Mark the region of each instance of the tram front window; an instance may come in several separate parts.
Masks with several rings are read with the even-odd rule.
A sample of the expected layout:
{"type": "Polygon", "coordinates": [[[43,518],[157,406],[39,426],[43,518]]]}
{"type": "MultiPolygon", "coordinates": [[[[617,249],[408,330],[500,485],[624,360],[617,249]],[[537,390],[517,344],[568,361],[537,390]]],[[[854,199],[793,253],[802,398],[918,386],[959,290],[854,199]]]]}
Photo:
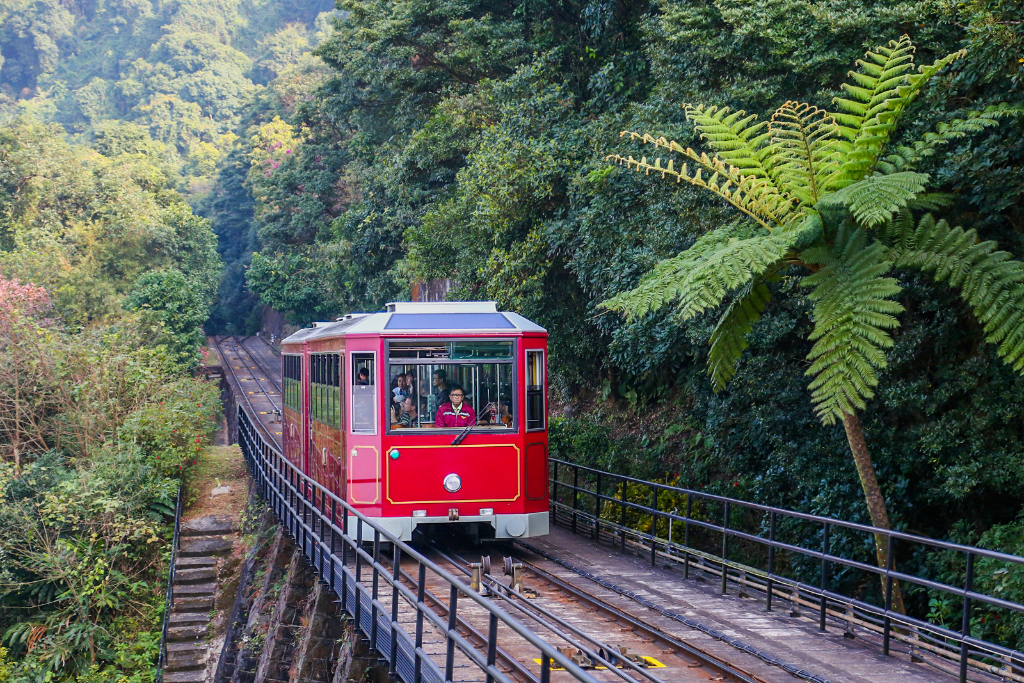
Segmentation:
{"type": "Polygon", "coordinates": [[[389,343],[389,365],[388,372],[391,402],[391,427],[397,429],[433,429],[438,411],[451,400],[450,393],[456,388],[464,393],[464,405],[473,408],[476,427],[489,430],[512,430],[514,423],[512,341],[450,342],[401,342],[389,343]]]}

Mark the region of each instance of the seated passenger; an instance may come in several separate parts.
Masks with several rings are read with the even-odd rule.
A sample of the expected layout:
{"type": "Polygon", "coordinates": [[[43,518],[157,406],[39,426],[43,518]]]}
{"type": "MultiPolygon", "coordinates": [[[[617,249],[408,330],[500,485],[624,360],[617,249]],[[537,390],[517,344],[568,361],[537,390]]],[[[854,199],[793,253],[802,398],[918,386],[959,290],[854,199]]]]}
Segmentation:
{"type": "Polygon", "coordinates": [[[450,402],[442,404],[439,408],[434,423],[436,427],[465,427],[476,423],[474,408],[464,402],[464,391],[460,388],[456,387],[451,389],[449,394],[450,402]]]}
{"type": "Polygon", "coordinates": [[[358,378],[357,385],[370,385],[369,378],[369,371],[365,367],[361,367],[358,372],[358,378]]]}
{"type": "Polygon", "coordinates": [[[415,427],[417,422],[418,413],[414,401],[411,397],[407,397],[401,404],[401,410],[398,422],[399,422],[402,427],[415,427]]]}

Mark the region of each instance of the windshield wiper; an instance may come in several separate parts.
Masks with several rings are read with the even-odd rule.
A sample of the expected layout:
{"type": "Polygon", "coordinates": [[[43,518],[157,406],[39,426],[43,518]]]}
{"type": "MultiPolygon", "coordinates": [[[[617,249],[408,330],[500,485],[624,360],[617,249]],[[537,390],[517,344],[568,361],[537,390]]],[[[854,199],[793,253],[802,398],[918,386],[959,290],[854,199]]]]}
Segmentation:
{"type": "Polygon", "coordinates": [[[470,424],[459,434],[455,438],[450,445],[459,445],[467,436],[474,425],[470,424]]]}

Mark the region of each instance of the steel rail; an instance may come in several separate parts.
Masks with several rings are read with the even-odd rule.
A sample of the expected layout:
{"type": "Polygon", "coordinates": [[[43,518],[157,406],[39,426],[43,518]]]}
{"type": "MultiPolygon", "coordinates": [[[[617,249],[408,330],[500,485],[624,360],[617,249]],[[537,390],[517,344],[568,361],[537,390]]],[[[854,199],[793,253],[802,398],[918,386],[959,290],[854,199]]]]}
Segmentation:
{"type": "Polygon", "coordinates": [[[593,683],[597,680],[509,614],[407,544],[299,470],[284,457],[274,440],[264,438],[241,405],[239,411],[240,443],[255,484],[316,571],[341,598],[342,609],[351,614],[360,630],[370,638],[370,645],[389,661],[391,672],[409,683],[451,679],[455,648],[480,669],[489,681],[511,681],[495,664],[499,623],[537,650],[541,659],[540,683],[550,682],[552,665],[560,667],[576,680],[593,683]],[[488,649],[485,656],[457,631],[456,612],[460,597],[471,601],[488,613],[488,649]],[[447,623],[426,604],[424,593],[427,570],[450,586],[449,617],[447,623]],[[422,646],[423,621],[428,621],[444,633],[448,644],[445,676],[422,646]],[[415,592],[405,585],[397,572],[403,557],[416,562],[421,579],[415,592]],[[399,598],[415,606],[417,625],[415,640],[398,620],[399,598]],[[395,555],[391,569],[378,562],[381,541],[390,543],[395,555]],[[391,605],[385,605],[378,600],[381,581],[392,594],[391,605]],[[372,531],[374,554],[363,549],[364,529],[372,531]],[[372,573],[372,590],[364,585],[361,573],[364,566],[372,573]],[[355,567],[349,568],[349,556],[355,559],[355,567]]]}
{"type": "MultiPolygon", "coordinates": [[[[512,656],[499,646],[496,651],[497,658],[503,661],[508,667],[519,675],[521,680],[538,683],[537,677],[512,656]]],[[[460,616],[456,617],[457,624],[479,642],[477,644],[487,645],[487,637],[482,632],[460,616]]],[[[441,617],[447,617],[450,612],[446,604],[425,587],[424,594],[425,598],[433,603],[436,610],[441,617]]],[[[405,569],[401,569],[401,575],[418,590],[417,578],[412,577],[405,569]]]]}
{"type": "Polygon", "coordinates": [[[894,628],[913,628],[932,643],[943,637],[953,642],[928,650],[940,657],[959,661],[959,681],[966,682],[968,665],[988,671],[989,665],[971,658],[971,654],[997,659],[1017,681],[1024,670],[1024,653],[971,635],[971,614],[976,602],[1024,613],[1024,605],[976,591],[974,584],[974,566],[978,557],[1024,566],[1024,557],[770,506],[621,475],[551,458],[552,511],[557,519],[559,510],[570,519],[574,533],[580,518],[592,522],[594,535],[599,538],[603,527],[611,527],[624,551],[627,533],[648,546],[652,566],[671,549],[675,554],[672,559],[683,564],[684,576],[688,576],[691,555],[706,558],[720,566],[721,593],[727,592],[729,569],[761,577],[765,581],[766,609],[771,610],[775,585],[797,585],[818,600],[819,630],[826,629],[829,601],[854,607],[878,619],[881,624],[883,654],[888,655],[894,628]],[[962,603],[962,624],[959,632],[896,612],[892,607],[893,587],[898,580],[958,597],[962,603]],[[965,578],[962,588],[899,571],[895,567],[896,541],[964,554],[965,578]],[[881,567],[833,554],[829,543],[830,533],[838,528],[889,539],[888,565],[881,567]],[[837,565],[859,570],[884,579],[884,606],[873,605],[835,592],[829,585],[831,570],[837,565]],[[796,553],[820,564],[820,585],[813,586],[776,573],[775,558],[777,551],[796,553]],[[821,547],[816,549],[777,540],[779,519],[793,519],[821,526],[821,547]],[[764,547],[768,550],[767,569],[754,568],[729,559],[729,539],[743,540],[764,547]],[[656,536],[657,523],[652,523],[650,533],[627,525],[627,509],[654,521],[663,520],[683,527],[683,542],[671,541],[656,536]],[[768,538],[730,527],[735,510],[761,512],[761,533],[767,532],[768,538]],[[721,551],[717,555],[693,548],[690,537],[690,528],[702,529],[721,536],[721,551]],[[708,501],[722,505],[720,524],[693,517],[693,501],[708,501]],[[686,511],[663,511],[657,506],[660,492],[686,497],[686,511]],[[619,508],[619,523],[601,518],[600,514],[606,503],[619,508]],[[630,487],[644,491],[653,505],[628,500],[630,487]],[[610,480],[621,485],[617,496],[604,495],[602,483],[610,480]],[[593,498],[593,513],[579,508],[581,497],[593,498]],[[580,474],[593,475],[594,490],[581,485],[580,474]],[[559,501],[559,487],[571,492],[571,505],[559,501]],[[559,467],[570,469],[572,481],[559,479],[559,467]]]}
{"type": "MultiPolygon", "coordinates": [[[[577,648],[593,660],[627,682],[636,683],[636,680],[621,670],[611,661],[601,655],[600,651],[609,652],[613,651],[610,645],[587,633],[546,609],[530,602],[522,593],[502,584],[490,574],[483,574],[480,580],[489,582],[489,587],[492,592],[572,646],[577,648]],[[545,621],[544,617],[553,620],[560,626],[569,630],[597,647],[597,652],[545,621]],[[522,602],[514,601],[511,596],[519,598],[522,602]]],[[[449,555],[435,546],[434,550],[462,572],[470,575],[471,571],[467,568],[469,563],[457,555],[449,555]]],[[[621,658],[624,665],[653,683],[664,683],[661,679],[651,674],[631,661],[621,658]]]]}
{"type": "MultiPolygon", "coordinates": [[[[255,369],[260,370],[265,377],[262,381],[253,373],[253,378],[257,383],[275,409],[279,411],[280,407],[267,391],[263,384],[263,380],[271,383],[280,395],[281,390],[280,386],[272,377],[255,357],[248,348],[245,348],[244,339],[239,341],[237,336],[234,336],[235,342],[255,364],[255,369]]],[[[242,360],[239,355],[239,361],[246,365],[246,369],[250,371],[254,369],[242,360]]]]}
{"type": "MultiPolygon", "coordinates": [[[[268,428],[259,420],[254,417],[259,413],[252,404],[246,392],[242,387],[240,379],[235,371],[233,366],[229,363],[225,352],[221,345],[221,341],[218,337],[214,337],[216,347],[233,378],[240,394],[259,428],[265,433],[266,438],[270,441],[276,441],[268,428]]],[[[240,411],[242,406],[239,406],[240,411]]]]}

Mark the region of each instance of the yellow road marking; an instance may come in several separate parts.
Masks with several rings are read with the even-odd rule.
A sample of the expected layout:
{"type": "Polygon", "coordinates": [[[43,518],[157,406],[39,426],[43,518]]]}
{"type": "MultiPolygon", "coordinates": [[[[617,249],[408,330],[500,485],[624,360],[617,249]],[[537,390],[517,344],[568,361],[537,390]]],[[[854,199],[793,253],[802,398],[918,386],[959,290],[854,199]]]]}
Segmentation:
{"type": "MultiPolygon", "coordinates": [[[[668,666],[653,658],[646,656],[641,656],[641,658],[647,662],[649,668],[666,668],[668,666]]],[[[552,665],[550,671],[563,671],[563,668],[552,665]]],[[[600,666],[596,666],[593,670],[606,670],[608,667],[600,666]]],[[[533,661],[539,665],[543,662],[538,658],[533,661]]],[[[619,666],[620,669],[626,667],[619,666]]]]}

